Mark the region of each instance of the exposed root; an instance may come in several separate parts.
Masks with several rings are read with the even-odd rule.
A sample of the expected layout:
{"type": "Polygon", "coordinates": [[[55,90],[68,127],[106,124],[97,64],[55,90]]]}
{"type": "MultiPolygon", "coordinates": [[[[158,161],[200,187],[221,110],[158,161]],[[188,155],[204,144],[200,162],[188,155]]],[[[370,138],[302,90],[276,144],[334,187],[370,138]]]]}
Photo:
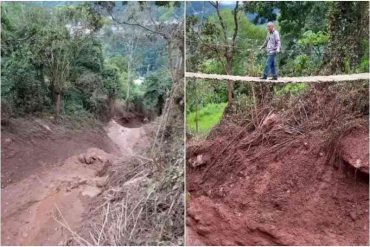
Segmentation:
{"type": "Polygon", "coordinates": [[[235,134],[231,133],[227,135],[233,136],[229,142],[225,144],[221,152],[214,156],[210,164],[206,166],[202,172],[204,182],[212,177],[221,170],[225,172],[229,169],[233,169],[229,166],[230,160],[239,159],[235,155],[238,150],[242,150],[244,157],[252,161],[259,160],[269,155],[275,156],[274,158],[283,156],[291,147],[304,144],[304,139],[311,131],[320,130],[327,141],[323,148],[326,152],[329,164],[340,164],[339,156],[337,148],[337,144],[351,129],[362,126],[367,126],[367,120],[362,117],[368,109],[368,83],[360,84],[347,83],[343,84],[315,84],[311,85],[306,92],[298,96],[292,96],[288,99],[285,97],[278,97],[269,102],[256,107],[253,104],[247,112],[237,113],[230,110],[224,114],[220,124],[210,133],[211,139],[218,134],[213,133],[221,128],[226,128],[232,123],[243,128],[235,134]],[[260,151],[261,146],[265,148],[260,151]]]}

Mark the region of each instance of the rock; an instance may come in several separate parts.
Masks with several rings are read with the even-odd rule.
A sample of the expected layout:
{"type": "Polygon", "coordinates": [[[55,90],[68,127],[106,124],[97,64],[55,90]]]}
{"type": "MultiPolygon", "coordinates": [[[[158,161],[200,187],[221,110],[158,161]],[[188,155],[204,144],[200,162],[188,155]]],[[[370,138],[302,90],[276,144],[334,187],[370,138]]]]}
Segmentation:
{"type": "Polygon", "coordinates": [[[104,187],[107,183],[108,179],[107,181],[107,178],[101,180],[97,180],[96,179],[95,184],[98,188],[100,188],[104,187]]]}
{"type": "Polygon", "coordinates": [[[189,160],[190,163],[193,168],[198,167],[204,165],[206,165],[210,160],[210,159],[209,155],[205,154],[206,155],[200,154],[194,159],[190,159],[192,160],[189,159],[189,160]]]}
{"type": "Polygon", "coordinates": [[[4,142],[5,145],[7,146],[11,144],[12,143],[12,139],[10,138],[6,138],[4,142]]]}
{"type": "Polygon", "coordinates": [[[349,134],[342,139],[340,143],[340,149],[341,158],[347,163],[351,166],[363,173],[369,174],[369,151],[368,147],[369,143],[369,139],[368,134],[364,132],[359,131],[355,132],[349,134]]]}
{"type": "Polygon", "coordinates": [[[94,159],[91,157],[86,157],[85,155],[85,162],[86,164],[90,164],[94,163],[94,159]]]}
{"type": "Polygon", "coordinates": [[[309,148],[308,142],[304,142],[303,144],[307,151],[309,148]]]}
{"type": "Polygon", "coordinates": [[[102,191],[101,189],[94,186],[86,186],[82,192],[80,193],[84,196],[87,196],[91,198],[95,197],[101,193],[102,191]]]}
{"type": "Polygon", "coordinates": [[[264,129],[266,131],[270,130],[278,121],[278,115],[273,113],[273,114],[267,116],[263,121],[262,126],[261,124],[262,129],[264,129]]]}
{"type": "Polygon", "coordinates": [[[355,212],[352,211],[352,213],[351,211],[349,215],[353,221],[355,221],[357,217],[355,212]]]}
{"type": "Polygon", "coordinates": [[[211,189],[210,191],[209,189],[206,193],[207,196],[210,197],[212,193],[211,189]]]}
{"type": "Polygon", "coordinates": [[[82,154],[78,156],[78,161],[84,164],[92,164],[96,162],[96,161],[103,162],[103,159],[99,156],[94,154],[92,155],[84,155],[82,154]]]}
{"type": "Polygon", "coordinates": [[[52,131],[48,125],[44,124],[42,124],[42,127],[46,130],[50,132],[52,132],[52,131]]]}
{"type": "Polygon", "coordinates": [[[98,160],[98,161],[103,162],[103,159],[99,156],[94,157],[98,160]]]}
{"type": "Polygon", "coordinates": [[[110,160],[107,160],[104,164],[101,169],[97,170],[95,174],[96,176],[100,177],[104,176],[107,172],[110,166],[112,166],[112,164],[110,160]]]}
{"type": "Polygon", "coordinates": [[[78,161],[82,163],[85,163],[85,156],[81,154],[81,155],[78,156],[78,161]]]}
{"type": "Polygon", "coordinates": [[[199,227],[198,225],[196,231],[199,235],[204,236],[205,236],[211,232],[211,229],[210,231],[209,227],[203,225],[199,225],[199,227]]]}

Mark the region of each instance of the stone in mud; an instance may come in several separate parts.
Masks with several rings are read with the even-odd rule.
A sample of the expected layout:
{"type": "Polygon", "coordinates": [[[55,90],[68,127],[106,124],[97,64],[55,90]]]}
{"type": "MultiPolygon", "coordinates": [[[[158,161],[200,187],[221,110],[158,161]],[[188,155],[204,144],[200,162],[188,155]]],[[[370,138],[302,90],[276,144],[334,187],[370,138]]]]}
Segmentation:
{"type": "Polygon", "coordinates": [[[349,214],[350,218],[354,221],[356,220],[356,213],[354,212],[350,212],[349,214]]]}
{"type": "Polygon", "coordinates": [[[308,142],[304,142],[303,144],[306,150],[309,150],[309,146],[308,142]]]}
{"type": "Polygon", "coordinates": [[[85,156],[86,155],[82,155],[82,154],[78,156],[78,161],[81,163],[85,164],[86,163],[85,156]]]}
{"type": "Polygon", "coordinates": [[[87,196],[91,198],[95,197],[101,193],[102,191],[101,189],[94,186],[86,186],[82,192],[80,193],[84,196],[87,196]]]}
{"type": "Polygon", "coordinates": [[[264,119],[264,120],[261,127],[262,127],[263,130],[268,131],[277,123],[279,119],[277,114],[272,114],[268,116],[264,119]]]}
{"type": "Polygon", "coordinates": [[[103,159],[99,156],[92,154],[94,155],[84,155],[82,154],[78,156],[79,163],[80,162],[84,164],[92,164],[96,162],[96,161],[103,162],[103,159]]]}
{"type": "Polygon", "coordinates": [[[355,132],[343,138],[341,142],[341,158],[347,163],[359,171],[364,173],[369,174],[369,151],[368,147],[369,143],[369,136],[365,133],[359,132],[355,132]]]}
{"type": "Polygon", "coordinates": [[[101,168],[102,169],[97,170],[95,174],[96,176],[100,177],[104,176],[107,172],[109,167],[113,165],[112,164],[110,160],[106,160],[106,162],[104,164],[101,168]]]}
{"type": "Polygon", "coordinates": [[[191,165],[193,168],[198,167],[204,165],[206,165],[210,160],[210,156],[206,154],[200,154],[194,159],[190,159],[189,161],[191,165]]]}
{"type": "Polygon", "coordinates": [[[4,142],[5,145],[7,146],[11,144],[12,143],[12,139],[10,138],[6,138],[4,142]]]}
{"type": "Polygon", "coordinates": [[[210,231],[209,227],[202,225],[198,225],[196,229],[196,231],[199,235],[204,236],[205,236],[210,233],[210,231]]]}
{"type": "Polygon", "coordinates": [[[105,186],[107,183],[108,181],[106,176],[105,178],[101,177],[103,178],[95,181],[95,185],[99,188],[105,187],[105,186]]]}

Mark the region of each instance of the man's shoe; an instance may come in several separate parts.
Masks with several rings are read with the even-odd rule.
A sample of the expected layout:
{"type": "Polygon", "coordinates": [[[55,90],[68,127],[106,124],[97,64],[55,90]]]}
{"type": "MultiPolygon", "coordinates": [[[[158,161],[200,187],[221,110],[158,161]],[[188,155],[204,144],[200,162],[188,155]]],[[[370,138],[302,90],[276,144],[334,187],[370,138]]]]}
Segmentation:
{"type": "Polygon", "coordinates": [[[278,80],[278,78],[276,77],[274,77],[269,80],[278,80]]]}
{"type": "Polygon", "coordinates": [[[268,78],[264,76],[259,78],[260,79],[266,80],[268,78]]]}

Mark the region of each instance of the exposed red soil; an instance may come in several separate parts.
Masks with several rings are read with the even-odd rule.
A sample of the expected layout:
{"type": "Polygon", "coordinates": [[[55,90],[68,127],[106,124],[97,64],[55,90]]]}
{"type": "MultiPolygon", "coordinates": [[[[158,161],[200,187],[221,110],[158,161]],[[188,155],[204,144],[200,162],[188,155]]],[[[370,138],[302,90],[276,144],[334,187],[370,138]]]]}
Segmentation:
{"type": "Polygon", "coordinates": [[[216,128],[211,134],[208,140],[197,143],[189,142],[187,146],[187,187],[188,195],[186,225],[187,229],[186,244],[191,245],[369,245],[369,179],[368,175],[369,141],[367,128],[355,129],[342,138],[339,144],[342,163],[337,165],[329,164],[325,147],[325,133],[319,130],[300,135],[283,151],[270,151],[268,144],[263,143],[251,149],[239,144],[253,138],[253,132],[248,132],[239,126],[225,123],[216,128]],[[349,164],[349,159],[361,164],[361,168],[357,170],[349,164]]]}
{"type": "Polygon", "coordinates": [[[113,153],[118,154],[119,150],[106,135],[103,129],[95,128],[82,129],[78,131],[61,128],[49,121],[41,120],[34,121],[30,119],[12,119],[8,127],[2,127],[1,140],[2,152],[1,161],[2,169],[1,174],[2,178],[1,183],[2,189],[8,185],[19,181],[27,177],[39,169],[42,169],[51,164],[61,164],[67,158],[73,155],[85,152],[88,148],[95,147],[103,150],[109,153],[113,153]]]}

